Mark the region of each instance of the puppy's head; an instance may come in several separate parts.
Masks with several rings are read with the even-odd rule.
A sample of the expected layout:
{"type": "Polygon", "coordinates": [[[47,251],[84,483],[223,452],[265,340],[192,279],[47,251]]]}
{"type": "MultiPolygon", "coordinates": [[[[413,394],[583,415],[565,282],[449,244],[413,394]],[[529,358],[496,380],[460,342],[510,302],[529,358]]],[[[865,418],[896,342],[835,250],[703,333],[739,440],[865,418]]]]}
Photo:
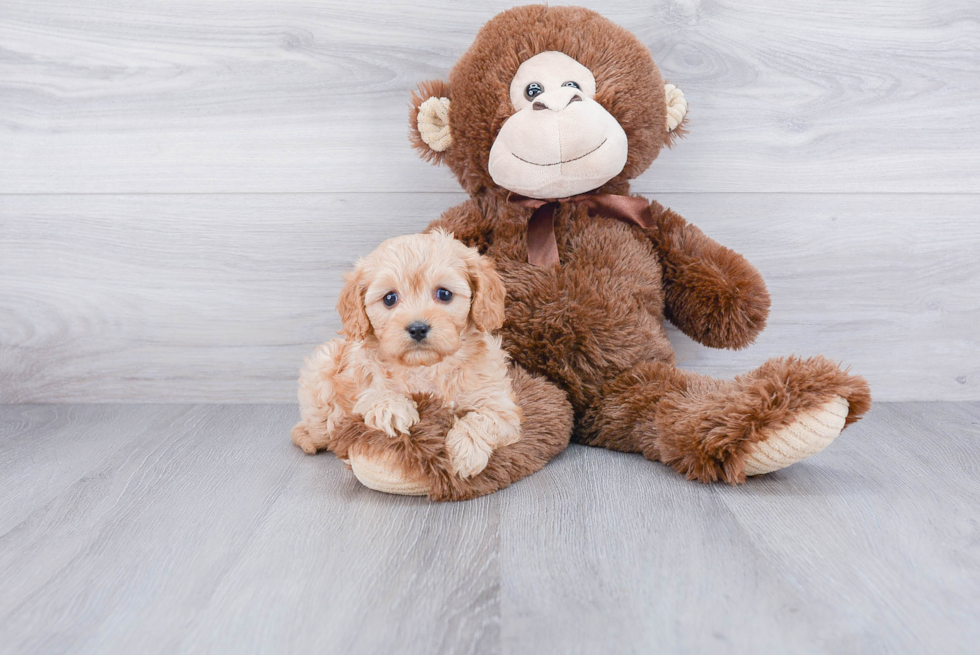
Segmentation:
{"type": "Polygon", "coordinates": [[[383,358],[408,366],[425,366],[437,363],[460,348],[463,337],[468,330],[491,331],[503,324],[505,288],[490,260],[439,230],[430,233],[397,237],[383,242],[373,253],[359,261],[354,271],[345,276],[346,284],[337,303],[343,324],[342,333],[350,340],[376,339],[383,358]]]}

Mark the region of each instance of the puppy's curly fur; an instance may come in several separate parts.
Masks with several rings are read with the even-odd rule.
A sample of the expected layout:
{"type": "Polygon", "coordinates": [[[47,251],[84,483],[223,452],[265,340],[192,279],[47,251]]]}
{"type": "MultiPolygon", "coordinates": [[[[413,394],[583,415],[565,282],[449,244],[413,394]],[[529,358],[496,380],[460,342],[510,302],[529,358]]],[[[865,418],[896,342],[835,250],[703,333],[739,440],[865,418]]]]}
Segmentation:
{"type": "Polygon", "coordinates": [[[498,339],[489,332],[503,323],[505,287],[489,261],[442,230],[426,234],[402,236],[384,242],[349,274],[338,303],[346,339],[335,339],[320,346],[308,359],[301,373],[299,395],[302,419],[292,432],[294,442],[310,455],[323,448],[333,449],[340,426],[350,424],[351,419],[362,419],[365,426],[392,439],[405,435],[420,421],[418,402],[412,398],[421,394],[437,400],[454,418],[443,434],[451,472],[464,479],[482,472],[494,450],[517,442],[521,436],[521,415],[508,373],[508,359],[498,339]]]}

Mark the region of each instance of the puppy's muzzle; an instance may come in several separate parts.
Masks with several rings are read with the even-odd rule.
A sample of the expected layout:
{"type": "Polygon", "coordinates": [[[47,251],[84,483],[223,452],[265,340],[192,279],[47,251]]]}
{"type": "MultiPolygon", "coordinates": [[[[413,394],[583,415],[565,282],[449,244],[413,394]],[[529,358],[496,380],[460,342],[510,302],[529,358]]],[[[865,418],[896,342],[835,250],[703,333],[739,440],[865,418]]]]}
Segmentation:
{"type": "Polygon", "coordinates": [[[406,329],[412,339],[418,342],[423,341],[427,336],[431,328],[430,324],[419,321],[417,321],[408,325],[406,329]]]}

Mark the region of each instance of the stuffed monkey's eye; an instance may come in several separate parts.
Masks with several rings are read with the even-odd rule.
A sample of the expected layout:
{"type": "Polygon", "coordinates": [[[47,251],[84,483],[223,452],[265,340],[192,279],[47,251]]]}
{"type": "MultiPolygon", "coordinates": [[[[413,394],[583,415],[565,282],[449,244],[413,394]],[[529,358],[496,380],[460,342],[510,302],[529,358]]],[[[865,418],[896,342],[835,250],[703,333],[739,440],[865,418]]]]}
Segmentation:
{"type": "Polygon", "coordinates": [[[389,292],[384,296],[382,300],[384,305],[389,308],[394,306],[398,300],[398,294],[395,292],[389,292]]]}
{"type": "Polygon", "coordinates": [[[443,288],[439,288],[436,293],[437,299],[442,302],[449,303],[453,298],[454,294],[450,290],[443,288]]]}
{"type": "Polygon", "coordinates": [[[544,88],[541,84],[536,82],[531,82],[526,88],[524,94],[527,99],[530,100],[544,92],[544,88]]]}
{"type": "Polygon", "coordinates": [[[573,81],[567,81],[562,84],[563,87],[571,87],[573,88],[580,89],[580,87],[578,83],[573,81]]]}

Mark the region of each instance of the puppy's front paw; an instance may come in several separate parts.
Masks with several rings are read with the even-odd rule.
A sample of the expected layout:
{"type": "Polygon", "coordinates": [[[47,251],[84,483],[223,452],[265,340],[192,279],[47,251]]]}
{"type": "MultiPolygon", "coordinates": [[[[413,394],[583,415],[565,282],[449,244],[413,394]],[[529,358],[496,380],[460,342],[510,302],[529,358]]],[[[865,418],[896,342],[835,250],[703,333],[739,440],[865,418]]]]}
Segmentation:
{"type": "Polygon", "coordinates": [[[450,459],[453,472],[462,478],[472,477],[482,472],[487,465],[493,450],[480,431],[478,426],[463,419],[457,421],[453,428],[448,433],[446,439],[446,446],[450,459]]]}
{"type": "Polygon", "coordinates": [[[386,433],[390,437],[396,437],[399,433],[408,434],[411,427],[418,423],[419,416],[415,402],[407,398],[393,394],[385,394],[371,397],[372,402],[366,407],[361,407],[361,401],[355,406],[354,411],[363,415],[365,424],[369,427],[386,433]]]}

